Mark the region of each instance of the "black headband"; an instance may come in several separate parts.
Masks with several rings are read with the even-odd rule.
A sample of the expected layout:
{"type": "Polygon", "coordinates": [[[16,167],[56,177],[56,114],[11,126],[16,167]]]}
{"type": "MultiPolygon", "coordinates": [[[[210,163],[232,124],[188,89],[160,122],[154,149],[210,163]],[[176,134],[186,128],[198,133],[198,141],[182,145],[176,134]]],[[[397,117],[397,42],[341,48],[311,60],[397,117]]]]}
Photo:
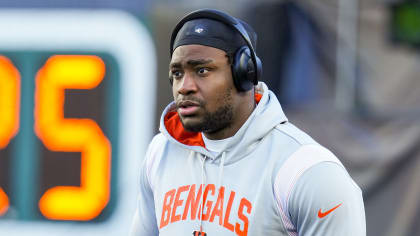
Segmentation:
{"type": "MultiPolygon", "coordinates": [[[[171,53],[179,46],[185,45],[196,44],[218,48],[230,54],[232,54],[241,47],[248,44],[246,42],[240,34],[230,26],[222,22],[213,19],[205,18],[198,18],[185,22],[177,34],[172,46],[173,50],[171,53]]],[[[240,21],[250,36],[254,49],[256,42],[256,34],[249,25],[244,22],[240,21]]]]}

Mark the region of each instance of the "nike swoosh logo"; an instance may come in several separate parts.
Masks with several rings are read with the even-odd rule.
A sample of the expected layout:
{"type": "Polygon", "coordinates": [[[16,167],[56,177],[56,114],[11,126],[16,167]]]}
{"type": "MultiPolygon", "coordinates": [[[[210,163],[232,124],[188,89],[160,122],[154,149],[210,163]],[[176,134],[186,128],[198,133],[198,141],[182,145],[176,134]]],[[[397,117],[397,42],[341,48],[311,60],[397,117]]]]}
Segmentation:
{"type": "Polygon", "coordinates": [[[321,218],[325,217],[326,216],[336,209],[342,205],[342,203],[340,203],[340,204],[325,212],[321,212],[321,208],[318,212],[318,217],[321,218]]]}

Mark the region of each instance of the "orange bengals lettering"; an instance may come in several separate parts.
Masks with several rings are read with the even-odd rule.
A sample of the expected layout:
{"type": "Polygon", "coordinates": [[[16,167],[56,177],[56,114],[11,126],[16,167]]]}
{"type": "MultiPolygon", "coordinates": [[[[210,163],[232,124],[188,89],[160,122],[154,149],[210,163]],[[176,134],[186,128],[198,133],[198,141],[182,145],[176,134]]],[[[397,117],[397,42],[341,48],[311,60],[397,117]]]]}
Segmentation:
{"type": "Polygon", "coordinates": [[[206,221],[213,222],[241,236],[246,236],[248,232],[249,221],[248,217],[251,213],[252,207],[252,203],[245,198],[235,201],[236,192],[232,191],[230,192],[227,201],[226,209],[224,209],[225,196],[225,192],[226,188],[223,186],[216,190],[214,183],[204,186],[200,184],[198,188],[195,184],[193,185],[187,185],[178,187],[178,189],[172,189],[165,193],[163,200],[160,224],[159,228],[162,228],[171,223],[188,220],[201,220],[206,221]],[[231,216],[232,205],[238,206],[238,211],[235,218],[231,219],[231,216]],[[204,209],[202,210],[201,199],[204,203],[204,209]],[[237,219],[236,222],[232,219],[237,219]]]}
{"type": "Polygon", "coordinates": [[[235,192],[233,191],[231,191],[228,202],[225,216],[223,226],[233,232],[234,231],[234,227],[233,224],[229,223],[229,218],[232,205],[235,196],[235,192]]]}
{"type": "Polygon", "coordinates": [[[195,189],[196,185],[192,185],[190,189],[186,203],[184,210],[183,217],[182,215],[182,220],[186,220],[189,211],[189,207],[191,207],[191,220],[195,220],[197,213],[198,205],[199,207],[202,191],[202,185],[200,185],[197,195],[196,197],[195,193],[195,189]]]}
{"type": "Polygon", "coordinates": [[[220,187],[218,196],[215,207],[214,208],[210,218],[210,222],[213,222],[215,218],[216,214],[219,218],[219,225],[222,225],[223,213],[223,208],[224,190],[225,189],[224,187],[220,187]]]}
{"type": "Polygon", "coordinates": [[[172,206],[171,208],[174,199],[175,189],[172,189],[165,194],[163,205],[161,220],[160,224],[160,228],[164,227],[165,226],[169,223],[171,210],[172,206]],[[169,201],[168,203],[168,198],[170,198],[169,201]]]}
{"type": "Polygon", "coordinates": [[[252,205],[247,199],[243,198],[242,197],[240,204],[238,212],[238,216],[244,223],[244,227],[241,231],[240,226],[240,224],[236,223],[235,227],[235,231],[237,234],[238,235],[242,236],[246,236],[248,231],[248,223],[249,225],[248,219],[243,213],[243,208],[246,207],[247,209],[247,213],[249,214],[251,213],[252,205]]]}
{"type": "MultiPolygon", "coordinates": [[[[202,217],[203,221],[207,221],[209,217],[210,212],[213,202],[211,201],[207,201],[208,194],[211,190],[211,195],[214,195],[215,189],[215,188],[214,184],[208,184],[205,189],[203,199],[203,201],[207,207],[205,211],[205,212],[202,217]]],[[[199,214],[199,219],[201,219],[200,215],[199,214]]]]}
{"type": "Polygon", "coordinates": [[[176,215],[176,213],[177,207],[181,206],[183,202],[184,201],[179,199],[182,192],[184,192],[188,190],[189,189],[189,185],[185,186],[183,186],[179,187],[177,192],[176,195],[173,207],[171,218],[171,223],[178,221],[181,219],[181,215],[176,215]]]}

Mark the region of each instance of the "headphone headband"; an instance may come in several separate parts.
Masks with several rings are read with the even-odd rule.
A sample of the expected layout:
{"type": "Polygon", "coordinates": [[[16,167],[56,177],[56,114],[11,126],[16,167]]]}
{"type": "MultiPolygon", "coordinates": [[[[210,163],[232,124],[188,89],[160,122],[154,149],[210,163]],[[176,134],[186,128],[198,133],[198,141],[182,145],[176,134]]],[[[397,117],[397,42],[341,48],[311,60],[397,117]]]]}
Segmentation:
{"type": "MultiPolygon", "coordinates": [[[[223,12],[212,9],[200,9],[202,10],[197,10],[190,13],[183,17],[178,24],[177,24],[172,32],[171,38],[170,49],[170,53],[172,57],[174,42],[179,31],[186,22],[196,19],[201,18],[206,18],[215,20],[226,24],[230,26],[238,32],[245,41],[249,49],[250,49],[251,59],[256,68],[257,66],[257,57],[253,46],[250,39],[249,35],[242,24],[235,18],[223,12]]],[[[257,84],[258,78],[258,73],[255,73],[254,84],[257,84]]]]}

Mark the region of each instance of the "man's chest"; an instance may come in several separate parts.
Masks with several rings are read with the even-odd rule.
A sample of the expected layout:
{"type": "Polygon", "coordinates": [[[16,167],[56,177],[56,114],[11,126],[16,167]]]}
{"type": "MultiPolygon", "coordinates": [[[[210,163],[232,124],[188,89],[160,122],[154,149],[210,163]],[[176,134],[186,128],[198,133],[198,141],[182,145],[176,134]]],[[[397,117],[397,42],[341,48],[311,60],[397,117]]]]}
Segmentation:
{"type": "Polygon", "coordinates": [[[258,163],[250,164],[248,163],[224,166],[222,171],[221,166],[207,163],[203,167],[201,162],[195,162],[191,160],[185,160],[165,166],[159,169],[158,177],[154,179],[153,190],[157,224],[162,235],[176,232],[176,235],[192,235],[194,231],[200,231],[200,224],[207,235],[247,235],[254,228],[261,228],[266,226],[261,225],[265,218],[274,221],[279,219],[276,212],[269,169],[265,165],[258,163]]]}

